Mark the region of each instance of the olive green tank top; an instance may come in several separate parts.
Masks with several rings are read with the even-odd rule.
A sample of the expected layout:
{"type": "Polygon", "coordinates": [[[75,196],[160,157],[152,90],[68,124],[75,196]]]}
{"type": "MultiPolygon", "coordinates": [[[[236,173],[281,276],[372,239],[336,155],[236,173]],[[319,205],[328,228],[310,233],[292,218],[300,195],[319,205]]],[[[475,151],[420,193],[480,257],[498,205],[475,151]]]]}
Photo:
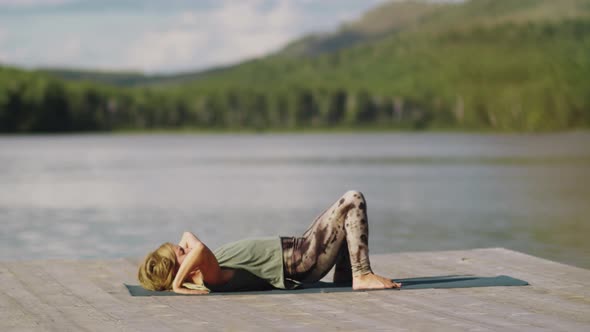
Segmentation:
{"type": "Polygon", "coordinates": [[[286,289],[283,268],[283,259],[282,246],[280,237],[273,237],[250,239],[242,240],[224,245],[214,251],[214,254],[221,268],[222,267],[244,270],[259,278],[264,280],[274,287],[282,289],[286,289]]]}

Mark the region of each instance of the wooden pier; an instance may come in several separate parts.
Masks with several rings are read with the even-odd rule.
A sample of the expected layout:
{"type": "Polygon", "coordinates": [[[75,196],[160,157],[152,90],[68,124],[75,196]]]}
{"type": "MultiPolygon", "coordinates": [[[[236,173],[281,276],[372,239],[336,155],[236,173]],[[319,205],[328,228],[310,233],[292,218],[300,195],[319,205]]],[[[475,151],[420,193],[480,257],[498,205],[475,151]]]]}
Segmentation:
{"type": "Polygon", "coordinates": [[[239,331],[292,330],[425,330],[515,331],[532,330],[563,331],[590,331],[590,270],[569,266],[501,248],[459,251],[412,252],[372,256],[372,265],[376,272],[398,278],[467,274],[482,276],[507,275],[528,281],[531,286],[515,287],[499,287],[309,294],[153,297],[131,297],[123,283],[136,284],[137,259],[93,260],[52,260],[0,262],[0,331],[29,330],[82,331],[174,331],[221,330],[239,331]]]}

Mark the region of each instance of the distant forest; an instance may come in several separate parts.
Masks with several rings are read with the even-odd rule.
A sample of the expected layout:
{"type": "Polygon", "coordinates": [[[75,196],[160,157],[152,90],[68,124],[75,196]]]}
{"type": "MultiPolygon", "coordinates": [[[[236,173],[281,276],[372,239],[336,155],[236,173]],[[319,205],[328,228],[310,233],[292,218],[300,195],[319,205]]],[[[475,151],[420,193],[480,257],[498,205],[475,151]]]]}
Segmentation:
{"type": "MultiPolygon", "coordinates": [[[[90,73],[23,70],[0,65],[0,132],[11,133],[173,129],[187,128],[192,129],[245,130],[373,127],[397,129],[450,129],[516,131],[544,131],[590,127],[590,17],[582,16],[548,20],[499,20],[493,24],[453,25],[443,29],[431,24],[429,29],[411,29],[382,36],[347,46],[314,54],[294,55],[283,52],[213,72],[158,81],[142,75],[122,73],[95,77],[90,73]]],[[[481,6],[493,1],[474,1],[481,6]]],[[[458,17],[449,16],[454,22],[458,17]]]]}

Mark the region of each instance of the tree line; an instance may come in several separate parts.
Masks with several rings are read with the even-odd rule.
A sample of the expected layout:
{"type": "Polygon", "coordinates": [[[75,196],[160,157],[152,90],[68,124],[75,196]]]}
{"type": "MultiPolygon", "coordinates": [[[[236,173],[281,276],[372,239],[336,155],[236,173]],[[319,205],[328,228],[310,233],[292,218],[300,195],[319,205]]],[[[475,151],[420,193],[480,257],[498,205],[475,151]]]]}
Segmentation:
{"type": "Polygon", "coordinates": [[[378,126],[396,128],[423,129],[435,123],[452,127],[457,120],[451,109],[440,103],[431,105],[423,100],[389,96],[374,96],[368,90],[348,91],[344,88],[331,91],[318,91],[302,88],[283,93],[279,92],[267,93],[248,90],[230,90],[193,96],[179,96],[156,89],[145,88],[125,89],[115,89],[111,87],[86,85],[81,87],[64,81],[46,77],[28,77],[18,80],[12,75],[10,84],[0,89],[0,132],[36,132],[108,131],[113,130],[138,129],[212,128],[219,129],[290,129],[367,126],[378,126]]]}

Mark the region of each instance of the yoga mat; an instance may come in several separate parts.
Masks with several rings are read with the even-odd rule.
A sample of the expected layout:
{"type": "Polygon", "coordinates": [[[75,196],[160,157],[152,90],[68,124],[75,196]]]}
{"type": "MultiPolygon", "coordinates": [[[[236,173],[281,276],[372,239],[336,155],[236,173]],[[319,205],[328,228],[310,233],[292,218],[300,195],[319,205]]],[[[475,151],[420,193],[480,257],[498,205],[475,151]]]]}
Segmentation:
{"type": "MultiPolygon", "coordinates": [[[[396,282],[402,282],[401,290],[444,288],[462,288],[479,287],[502,286],[524,286],[529,285],[528,282],[518,279],[503,275],[492,277],[483,277],[459,275],[452,275],[448,276],[441,276],[395,279],[396,282]]],[[[353,292],[350,282],[349,284],[338,283],[319,282],[312,284],[307,284],[300,288],[291,290],[274,289],[270,290],[256,291],[222,292],[214,292],[204,295],[196,295],[199,296],[208,296],[219,295],[223,296],[232,295],[254,295],[299,294],[330,293],[349,292],[353,292]]],[[[138,285],[131,285],[125,284],[131,296],[185,296],[182,294],[178,294],[168,291],[150,291],[145,289],[138,285]]]]}

